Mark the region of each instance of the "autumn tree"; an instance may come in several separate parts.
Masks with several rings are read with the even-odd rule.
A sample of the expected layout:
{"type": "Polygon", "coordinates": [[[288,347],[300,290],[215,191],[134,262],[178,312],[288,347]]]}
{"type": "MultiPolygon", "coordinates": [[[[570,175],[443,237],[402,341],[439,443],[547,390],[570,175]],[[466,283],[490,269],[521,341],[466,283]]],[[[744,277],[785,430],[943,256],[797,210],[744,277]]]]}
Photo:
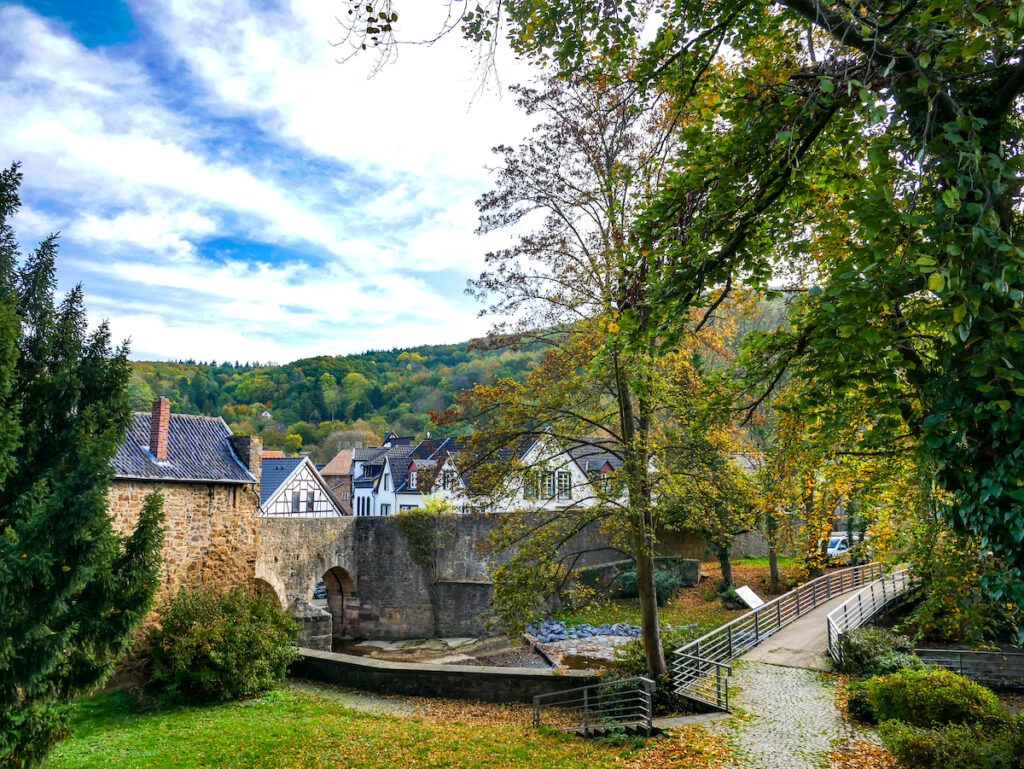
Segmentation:
{"type": "MultiPolygon", "coordinates": [[[[675,171],[634,228],[669,257],[653,293],[671,317],[686,318],[690,308],[715,301],[714,288],[745,285],[770,291],[782,265],[813,250],[823,234],[819,196],[827,192],[845,215],[845,247],[821,262],[800,317],[761,349],[763,389],[771,390],[789,368],[806,368],[809,406],[848,388],[866,387],[881,422],[899,421],[917,437],[922,466],[932,467],[949,500],[942,514],[957,530],[980,537],[1020,578],[1024,576],[1024,489],[1019,482],[1024,461],[1024,355],[1024,253],[1020,229],[1021,94],[1024,89],[1024,15],[1016,5],[992,0],[886,0],[868,3],[784,0],[769,5],[738,0],[592,3],[579,0],[495,0],[473,6],[458,4],[446,24],[491,47],[503,35],[516,52],[571,77],[583,72],[670,94],[711,118],[684,126],[675,171]],[[694,212],[694,180],[714,180],[701,212],[694,212]],[[705,247],[699,260],[691,256],[698,241],[705,247]]],[[[364,45],[387,51],[395,39],[392,1],[350,6],[364,45]]],[[[1024,603],[1024,577],[990,589],[1024,603]]]]}
{"type": "Polygon", "coordinates": [[[114,532],[106,504],[113,473],[112,458],[126,433],[131,417],[127,388],[130,372],[126,348],[113,348],[105,323],[88,332],[80,287],[56,299],[56,237],[49,237],[23,259],[10,222],[19,204],[20,171],[16,165],[0,172],[0,767],[29,767],[39,764],[66,727],[69,700],[102,684],[150,607],[158,581],[162,513],[159,494],[148,497],[134,533],[122,538],[114,532]]]}
{"type": "Polygon", "coordinates": [[[658,344],[658,329],[665,320],[649,312],[647,277],[660,256],[629,236],[637,210],[648,193],[659,186],[672,145],[673,111],[651,99],[639,100],[632,87],[549,80],[539,89],[515,88],[522,107],[542,120],[532,138],[519,148],[498,147],[503,162],[495,189],[480,199],[481,232],[513,227],[528,228],[510,247],[487,255],[488,270],[470,286],[492,313],[513,319],[498,325],[489,344],[541,343],[551,347],[539,366],[520,382],[500,380],[466,391],[442,420],[473,425],[472,453],[479,467],[497,463],[522,475],[527,471],[506,461],[507,449],[532,436],[553,439],[565,451],[606,451],[617,457],[616,493],[598,492],[593,504],[573,518],[567,510],[527,529],[532,545],[515,538],[519,552],[546,555],[549,573],[531,589],[565,574],[550,563],[551,543],[563,544],[577,525],[610,521],[617,541],[636,561],[642,632],[649,671],[659,677],[666,669],[659,632],[653,561],[657,516],[655,498],[660,473],[671,472],[671,463],[662,459],[681,443],[665,440],[664,425],[676,424],[679,436],[700,430],[698,420],[681,426],[680,411],[669,408],[674,402],[699,398],[689,362],[699,349],[709,356],[720,354],[715,323],[706,317],[703,334],[680,338],[672,348],[658,344]]]}

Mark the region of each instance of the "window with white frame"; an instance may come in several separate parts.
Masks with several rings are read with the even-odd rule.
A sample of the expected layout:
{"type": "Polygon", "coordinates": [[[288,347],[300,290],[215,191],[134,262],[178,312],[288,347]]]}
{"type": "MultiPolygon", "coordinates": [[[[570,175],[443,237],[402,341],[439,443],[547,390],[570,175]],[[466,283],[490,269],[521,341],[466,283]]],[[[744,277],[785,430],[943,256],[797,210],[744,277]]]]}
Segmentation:
{"type": "Polygon", "coordinates": [[[571,499],[571,475],[570,471],[557,471],[557,495],[559,500],[564,500],[571,499]]]}
{"type": "Polygon", "coordinates": [[[543,495],[545,499],[552,499],[555,494],[555,472],[545,472],[543,476],[543,495]]]}
{"type": "Polygon", "coordinates": [[[412,491],[417,489],[417,471],[412,471],[409,475],[409,487],[412,491]]]}
{"type": "Polygon", "coordinates": [[[391,505],[386,503],[380,505],[380,516],[386,516],[390,514],[391,505]]]}
{"type": "Polygon", "coordinates": [[[530,471],[525,477],[524,482],[523,494],[525,499],[537,499],[539,492],[539,484],[540,478],[538,473],[534,471],[530,471]]]}
{"type": "Polygon", "coordinates": [[[390,478],[389,474],[384,474],[382,481],[382,487],[384,491],[390,491],[390,478]]]}

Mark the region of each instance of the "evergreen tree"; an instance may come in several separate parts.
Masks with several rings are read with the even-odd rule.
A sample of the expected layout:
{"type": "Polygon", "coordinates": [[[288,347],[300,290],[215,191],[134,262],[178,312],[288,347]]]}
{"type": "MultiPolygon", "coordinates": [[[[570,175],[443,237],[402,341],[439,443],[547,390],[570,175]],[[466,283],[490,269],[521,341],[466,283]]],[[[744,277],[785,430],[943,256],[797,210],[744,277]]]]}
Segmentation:
{"type": "Polygon", "coordinates": [[[68,700],[101,684],[149,609],[158,580],[162,512],[160,495],[150,495],[133,534],[123,539],[115,533],[106,508],[113,471],[111,460],[131,420],[127,388],[130,374],[126,348],[113,348],[106,323],[88,333],[80,286],[59,301],[55,297],[56,236],[49,237],[24,260],[9,221],[19,205],[20,170],[16,165],[0,172],[0,767],[29,767],[39,764],[64,728],[68,700]]]}

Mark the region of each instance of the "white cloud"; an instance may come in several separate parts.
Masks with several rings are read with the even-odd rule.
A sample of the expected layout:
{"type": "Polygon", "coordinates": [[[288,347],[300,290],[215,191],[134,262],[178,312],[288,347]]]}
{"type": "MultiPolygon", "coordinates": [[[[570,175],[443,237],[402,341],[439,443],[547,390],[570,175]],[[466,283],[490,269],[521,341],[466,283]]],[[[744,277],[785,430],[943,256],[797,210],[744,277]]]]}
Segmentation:
{"type": "Polygon", "coordinates": [[[135,299],[91,302],[93,309],[109,319],[115,338],[133,337],[136,352],[155,352],[165,357],[253,359],[287,361],[306,356],[343,353],[436,342],[439,337],[455,342],[486,332],[486,323],[467,316],[463,309],[434,295],[425,284],[413,278],[395,278],[374,295],[359,290],[359,283],[337,265],[312,274],[298,265],[275,267],[231,261],[215,267],[189,258],[154,264],[126,260],[90,268],[99,278],[118,279],[135,299]]]}
{"type": "MultiPolygon", "coordinates": [[[[456,32],[432,46],[401,47],[396,61],[368,80],[366,76],[375,56],[370,51],[340,65],[336,59],[348,50],[327,45],[341,37],[342,29],[335,18],[344,4],[319,0],[286,0],[273,12],[254,14],[247,0],[137,0],[133,5],[202,81],[219,108],[256,114],[282,134],[317,152],[384,173],[424,173],[431,177],[453,175],[481,180],[491,145],[514,141],[526,133],[530,123],[496,87],[477,95],[482,75],[474,66],[475,54],[456,32]]],[[[403,40],[425,40],[438,30],[444,11],[443,4],[428,1],[403,4],[398,30],[403,40]]],[[[497,68],[507,81],[530,79],[537,71],[507,56],[497,68]]]]}
{"type": "MultiPolygon", "coordinates": [[[[84,281],[91,312],[110,318],[116,335],[133,337],[135,351],[167,357],[291,359],[305,355],[465,339],[486,329],[469,300],[445,298],[418,276],[433,270],[466,277],[477,272],[488,244],[475,236],[475,199],[487,186],[485,167],[491,144],[515,142],[527,129],[512,100],[486,95],[469,107],[478,81],[470,66],[471,56],[455,37],[429,49],[403,49],[398,63],[368,82],[363,76],[368,60],[339,65],[327,40],[338,35],[332,3],[297,0],[274,12],[239,1],[139,0],[132,8],[195,78],[146,64],[146,46],[89,49],[56,24],[18,6],[0,7],[0,161],[24,160],[26,205],[16,221],[24,239],[62,228],[68,258],[60,270],[84,281]],[[227,255],[206,253],[203,242],[214,238],[241,245],[227,255]],[[353,170],[332,176],[339,163],[353,170]]],[[[409,3],[432,23],[439,6],[409,3]]],[[[460,285],[443,293],[458,297],[460,285]]]]}

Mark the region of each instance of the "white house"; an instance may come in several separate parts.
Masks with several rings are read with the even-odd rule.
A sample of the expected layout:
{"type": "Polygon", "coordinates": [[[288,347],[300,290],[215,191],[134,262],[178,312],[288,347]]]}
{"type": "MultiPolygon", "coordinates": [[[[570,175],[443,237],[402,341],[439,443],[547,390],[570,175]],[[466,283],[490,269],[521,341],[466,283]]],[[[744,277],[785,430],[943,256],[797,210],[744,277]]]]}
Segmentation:
{"type": "Polygon", "coordinates": [[[345,514],[341,506],[322,477],[308,457],[274,458],[262,459],[260,499],[262,517],[339,517],[345,514]]]}
{"type": "Polygon", "coordinates": [[[485,489],[468,488],[473,482],[465,467],[469,459],[455,451],[446,455],[433,475],[433,482],[429,493],[447,501],[459,512],[511,512],[515,510],[552,510],[589,507],[620,498],[622,493],[615,490],[615,473],[621,466],[621,460],[602,439],[575,439],[571,446],[565,446],[555,438],[544,436],[523,443],[518,450],[510,450],[508,459],[517,461],[520,470],[512,474],[499,488],[485,489]]]}

